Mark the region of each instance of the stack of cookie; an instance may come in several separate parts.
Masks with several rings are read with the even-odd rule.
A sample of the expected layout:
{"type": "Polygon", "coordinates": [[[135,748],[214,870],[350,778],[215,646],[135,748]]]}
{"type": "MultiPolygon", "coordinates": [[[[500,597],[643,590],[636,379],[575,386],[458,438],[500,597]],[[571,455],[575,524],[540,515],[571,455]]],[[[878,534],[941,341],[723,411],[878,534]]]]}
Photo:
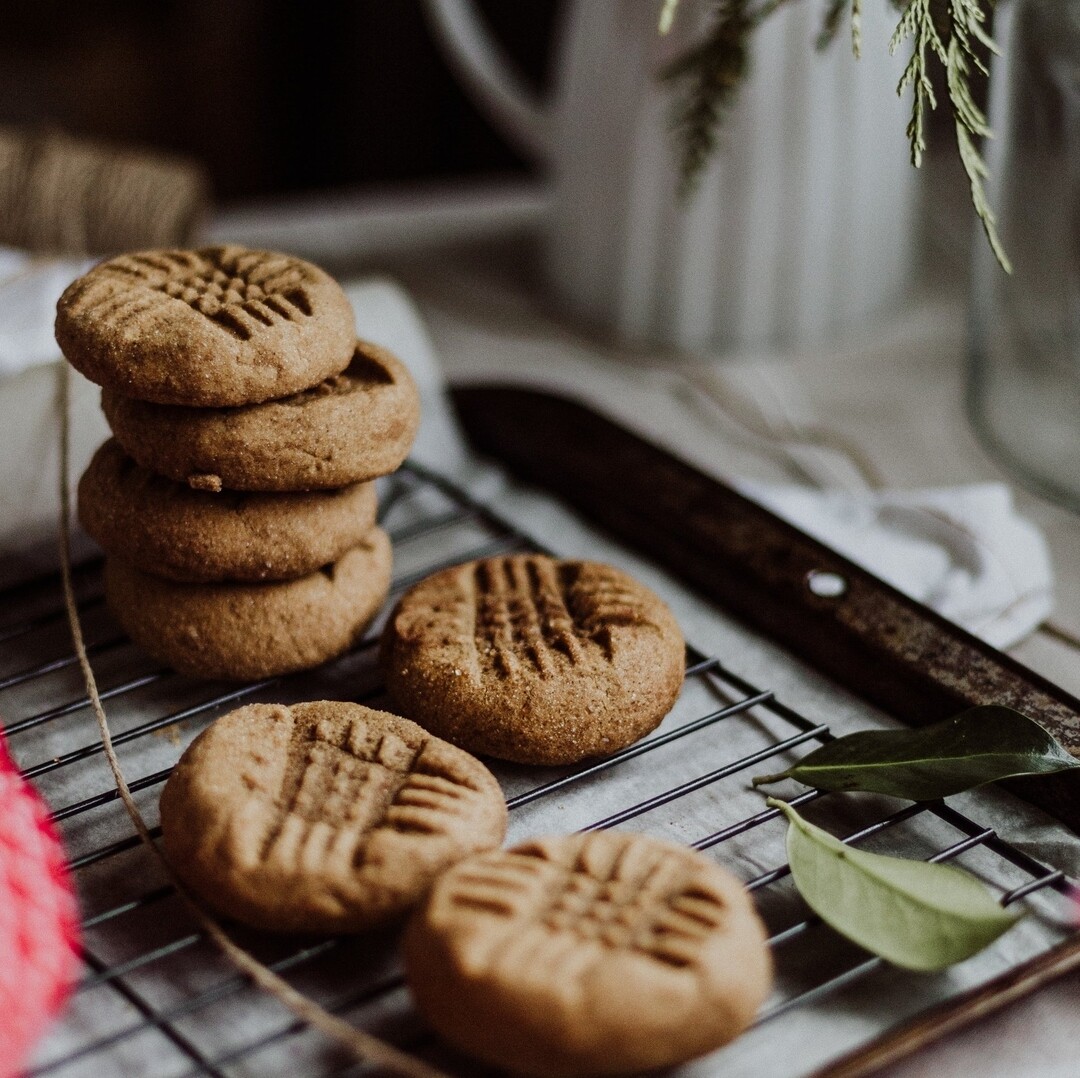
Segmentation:
{"type": "Polygon", "coordinates": [[[150,653],[190,676],[248,680],[308,668],[343,652],[357,640],[387,596],[391,561],[389,539],[376,525],[374,479],[399,468],[411,445],[420,416],[416,389],[405,367],[386,350],[357,340],[352,309],[340,287],[322,269],[290,256],[235,247],[129,253],[101,264],[67,288],[58,305],[56,339],[71,365],[103,388],[102,405],[115,437],[100,448],[79,484],[79,518],[106,552],[106,600],[131,637],[150,653]]]}

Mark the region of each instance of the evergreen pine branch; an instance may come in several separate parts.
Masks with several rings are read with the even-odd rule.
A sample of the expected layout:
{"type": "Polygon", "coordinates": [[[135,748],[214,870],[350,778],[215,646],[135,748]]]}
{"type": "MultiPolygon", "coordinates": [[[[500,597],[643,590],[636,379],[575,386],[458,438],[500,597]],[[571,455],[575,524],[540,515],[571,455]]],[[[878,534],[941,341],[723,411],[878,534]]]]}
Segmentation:
{"type": "Polygon", "coordinates": [[[987,198],[984,182],[988,175],[987,165],[974,140],[994,137],[985,115],[972,97],[969,78],[972,68],[986,75],[986,67],[974,49],[974,41],[995,52],[996,47],[982,27],[985,16],[977,0],[950,0],[953,31],[949,44],[949,62],[947,66],[947,85],[955,123],[958,150],[969,184],[972,203],[990,245],[1002,269],[1011,274],[1012,266],[998,234],[996,217],[987,198]]]}
{"type": "Polygon", "coordinates": [[[851,19],[851,37],[853,53],[857,59],[861,57],[861,0],[830,0],[816,43],[816,48],[822,52],[830,46],[838,34],[845,13],[850,5],[851,19]]]}
{"type": "Polygon", "coordinates": [[[763,0],[760,6],[754,14],[754,19],[755,25],[765,19],[778,9],[788,2],[788,0],[763,0]]]}
{"type": "MultiPolygon", "coordinates": [[[[693,192],[709,158],[715,150],[722,115],[735,101],[749,67],[749,45],[754,28],[790,0],[715,0],[712,26],[703,41],[670,64],[660,75],[664,81],[685,82],[686,86],[676,105],[673,125],[680,151],[680,197],[686,198],[693,192]]],[[[666,0],[662,18],[666,18],[670,0],[666,0]]]]}
{"type": "MultiPolygon", "coordinates": [[[[988,74],[980,50],[998,51],[985,28],[987,10],[996,0],[891,0],[901,14],[888,47],[893,54],[910,39],[912,52],[899,81],[897,93],[912,92],[912,116],[907,128],[913,166],[920,167],[927,149],[926,127],[929,111],[938,108],[931,75],[932,64],[937,63],[945,70],[948,103],[954,122],[959,156],[969,182],[972,204],[998,261],[1008,273],[1012,270],[997,232],[996,219],[987,199],[984,182],[988,174],[977,140],[992,137],[987,120],[971,92],[971,73],[988,74]]],[[[715,148],[722,114],[735,100],[750,63],[750,42],[757,25],[789,0],[715,0],[712,23],[704,40],[671,63],[661,76],[667,81],[683,83],[683,92],[677,100],[674,125],[680,149],[680,193],[684,198],[692,192],[715,148]]],[[[856,57],[861,53],[862,0],[828,0],[817,46],[825,47],[836,38],[845,12],[850,4],[852,44],[856,57]]],[[[665,0],[661,14],[661,28],[669,28],[678,0],[665,0]]]]}
{"type": "Polygon", "coordinates": [[[911,160],[914,167],[920,167],[927,147],[925,132],[927,110],[937,108],[937,102],[929,72],[928,52],[936,56],[942,64],[947,63],[947,52],[936,27],[931,8],[933,0],[909,0],[888,46],[893,54],[906,38],[913,38],[912,54],[898,85],[897,92],[901,95],[910,88],[913,92],[913,116],[906,129],[911,146],[911,160]]]}
{"type": "Polygon", "coordinates": [[[972,204],[996,258],[1006,272],[1011,272],[1011,265],[998,235],[996,218],[988,202],[984,183],[989,170],[975,140],[993,137],[986,116],[976,102],[971,89],[970,78],[973,71],[985,76],[987,69],[977,49],[977,45],[996,52],[996,47],[985,30],[984,0],[908,0],[889,47],[894,52],[905,39],[912,39],[912,54],[898,85],[900,95],[910,88],[913,92],[912,118],[908,126],[912,163],[919,168],[926,150],[925,125],[927,109],[938,107],[929,77],[929,62],[935,58],[945,69],[948,102],[954,123],[959,156],[969,183],[972,204]]]}
{"type": "Polygon", "coordinates": [[[683,81],[687,84],[676,105],[674,124],[680,153],[680,196],[685,198],[693,191],[715,146],[722,112],[733,103],[746,72],[748,63],[748,43],[755,21],[751,0],[720,0],[716,8],[713,23],[704,41],[679,58],[661,74],[666,81],[683,81]]]}
{"type": "Polygon", "coordinates": [[[816,41],[816,46],[819,51],[827,49],[836,38],[842,21],[843,16],[848,8],[849,0],[829,0],[822,26],[816,41]]]}

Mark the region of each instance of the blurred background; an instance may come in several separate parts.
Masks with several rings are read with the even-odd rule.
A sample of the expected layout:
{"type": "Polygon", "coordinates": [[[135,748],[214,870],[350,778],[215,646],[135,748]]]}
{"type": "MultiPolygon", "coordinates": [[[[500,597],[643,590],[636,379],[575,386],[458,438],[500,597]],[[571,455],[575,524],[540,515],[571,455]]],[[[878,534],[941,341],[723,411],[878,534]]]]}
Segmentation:
{"type": "MultiPolygon", "coordinates": [[[[199,159],[209,171],[216,199],[228,200],[331,188],[406,184],[422,180],[528,174],[530,164],[510,147],[468,101],[429,33],[418,0],[298,2],[291,0],[111,0],[44,0],[1,5],[4,31],[0,38],[0,123],[28,126],[51,124],[73,134],[176,151],[199,159]]],[[[544,88],[558,5],[554,0],[487,0],[479,5],[497,37],[535,88],[544,88]]]]}

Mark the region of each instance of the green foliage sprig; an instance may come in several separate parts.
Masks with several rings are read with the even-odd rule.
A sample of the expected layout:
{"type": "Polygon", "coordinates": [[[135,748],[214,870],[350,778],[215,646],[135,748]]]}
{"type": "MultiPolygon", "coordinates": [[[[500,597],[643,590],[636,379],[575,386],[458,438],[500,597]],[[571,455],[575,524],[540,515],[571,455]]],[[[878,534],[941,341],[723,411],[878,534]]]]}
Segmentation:
{"type": "MultiPolygon", "coordinates": [[[[724,0],[717,7],[712,26],[703,40],[672,63],[662,75],[667,80],[686,82],[686,89],[676,107],[675,124],[680,150],[680,195],[685,198],[696,188],[707,161],[715,149],[722,113],[735,99],[748,67],[749,43],[752,32],[764,16],[763,9],[754,10],[752,0],[724,0]]],[[[669,13],[673,4],[664,9],[669,13]]]]}
{"type": "Polygon", "coordinates": [[[850,4],[851,14],[851,31],[853,52],[856,58],[861,57],[861,0],[829,0],[829,5],[816,43],[819,50],[827,48],[837,36],[842,23],[844,14],[850,4]]]}
{"type": "MultiPolygon", "coordinates": [[[[973,98],[971,76],[988,74],[979,50],[998,51],[984,27],[994,0],[891,0],[902,14],[888,47],[894,53],[909,39],[913,51],[899,82],[898,93],[912,90],[912,117],[907,129],[913,166],[920,168],[926,148],[925,124],[928,111],[938,105],[931,78],[932,64],[939,63],[946,74],[947,103],[953,118],[959,157],[969,182],[972,204],[998,261],[1008,273],[1012,269],[997,232],[996,219],[983,187],[988,172],[977,141],[992,136],[986,117],[973,98]]],[[[722,114],[733,103],[749,67],[751,37],[757,26],[789,0],[716,0],[707,35],[663,71],[663,79],[683,85],[674,116],[680,155],[681,194],[690,195],[716,145],[722,114]]],[[[862,0],[827,0],[817,47],[826,48],[838,35],[845,13],[849,11],[853,52],[859,57],[862,47],[862,0]]],[[[679,0],[665,0],[659,25],[663,33],[671,26],[679,0]]]]}

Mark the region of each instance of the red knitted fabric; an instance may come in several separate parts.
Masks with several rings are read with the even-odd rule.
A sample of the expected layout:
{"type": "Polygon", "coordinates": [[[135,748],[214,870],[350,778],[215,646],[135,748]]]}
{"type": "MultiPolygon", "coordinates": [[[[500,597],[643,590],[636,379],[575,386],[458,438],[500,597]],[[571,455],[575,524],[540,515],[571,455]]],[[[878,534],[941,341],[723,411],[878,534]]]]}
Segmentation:
{"type": "Polygon", "coordinates": [[[43,802],[34,789],[21,778],[0,737],[0,1078],[16,1075],[48,1021],[58,1013],[68,995],[78,968],[78,910],[60,841],[43,802]]]}

